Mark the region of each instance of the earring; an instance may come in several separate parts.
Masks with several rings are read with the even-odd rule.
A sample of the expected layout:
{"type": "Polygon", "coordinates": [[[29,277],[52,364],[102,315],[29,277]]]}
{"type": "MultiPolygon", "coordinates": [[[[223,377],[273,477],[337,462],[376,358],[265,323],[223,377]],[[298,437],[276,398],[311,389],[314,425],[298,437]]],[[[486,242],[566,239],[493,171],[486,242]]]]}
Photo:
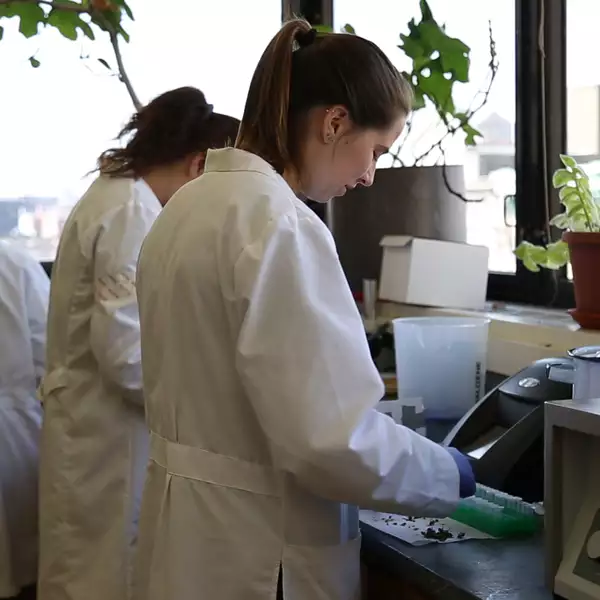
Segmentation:
{"type": "Polygon", "coordinates": [[[333,135],[329,134],[326,139],[327,143],[331,143],[335,140],[334,139],[333,135]]]}

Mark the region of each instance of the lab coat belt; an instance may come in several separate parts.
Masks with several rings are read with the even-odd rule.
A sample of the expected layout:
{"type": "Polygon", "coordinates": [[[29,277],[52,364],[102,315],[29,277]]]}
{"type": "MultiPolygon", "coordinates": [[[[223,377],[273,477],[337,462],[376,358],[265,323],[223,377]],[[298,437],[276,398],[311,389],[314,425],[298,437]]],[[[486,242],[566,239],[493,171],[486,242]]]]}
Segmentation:
{"type": "Polygon", "coordinates": [[[59,367],[47,372],[43,378],[38,390],[39,393],[44,397],[59,389],[67,387],[69,383],[69,371],[63,367],[59,367]]]}
{"type": "Polygon", "coordinates": [[[150,459],[163,468],[171,475],[195,480],[219,486],[241,490],[257,494],[276,497],[280,496],[277,473],[273,468],[208,451],[201,448],[185,445],[168,440],[152,431],[150,441],[150,459]]]}

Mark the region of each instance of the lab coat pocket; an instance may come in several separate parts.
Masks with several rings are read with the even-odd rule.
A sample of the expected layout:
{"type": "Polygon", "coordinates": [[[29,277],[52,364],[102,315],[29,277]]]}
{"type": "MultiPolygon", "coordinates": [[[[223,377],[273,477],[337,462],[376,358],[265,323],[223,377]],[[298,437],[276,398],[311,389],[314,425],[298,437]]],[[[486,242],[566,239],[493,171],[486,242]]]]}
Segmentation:
{"type": "Polygon", "coordinates": [[[284,597],[297,598],[310,598],[314,600],[359,600],[361,596],[360,573],[360,558],[361,538],[360,534],[355,538],[337,545],[317,546],[287,546],[284,551],[283,564],[283,577],[284,597]]]}

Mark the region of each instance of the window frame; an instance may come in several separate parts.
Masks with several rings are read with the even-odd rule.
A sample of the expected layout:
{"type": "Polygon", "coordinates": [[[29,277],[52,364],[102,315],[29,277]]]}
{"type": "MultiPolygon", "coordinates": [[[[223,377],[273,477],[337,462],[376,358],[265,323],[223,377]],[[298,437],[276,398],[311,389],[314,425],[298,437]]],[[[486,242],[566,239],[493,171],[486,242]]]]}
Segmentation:
{"type": "MultiPolygon", "coordinates": [[[[566,151],[566,106],[567,98],[566,75],[566,0],[516,0],[516,114],[515,137],[516,205],[516,242],[528,241],[539,245],[559,238],[560,232],[552,229],[549,240],[546,232],[548,219],[560,211],[559,198],[551,183],[553,171],[560,166],[559,154],[566,151]],[[539,40],[543,31],[544,51],[539,50],[539,40]],[[546,185],[549,192],[549,215],[546,206],[546,185]]],[[[574,291],[565,269],[556,272],[543,269],[538,273],[530,273],[518,260],[516,274],[489,273],[488,300],[567,308],[574,306],[574,291]]]]}

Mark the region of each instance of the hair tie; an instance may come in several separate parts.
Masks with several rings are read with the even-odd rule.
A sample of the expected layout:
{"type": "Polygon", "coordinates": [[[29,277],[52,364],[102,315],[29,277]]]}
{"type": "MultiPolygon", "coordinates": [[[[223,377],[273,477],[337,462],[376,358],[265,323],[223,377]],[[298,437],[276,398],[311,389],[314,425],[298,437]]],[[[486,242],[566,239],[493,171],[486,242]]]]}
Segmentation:
{"type": "Polygon", "coordinates": [[[317,30],[313,28],[309,29],[311,30],[305,31],[299,31],[296,35],[296,41],[301,49],[302,48],[309,46],[316,40],[317,36],[317,30]]]}
{"type": "Polygon", "coordinates": [[[213,112],[214,106],[213,104],[208,104],[207,102],[204,107],[204,113],[201,120],[204,121],[208,119],[212,116],[213,112]]]}

